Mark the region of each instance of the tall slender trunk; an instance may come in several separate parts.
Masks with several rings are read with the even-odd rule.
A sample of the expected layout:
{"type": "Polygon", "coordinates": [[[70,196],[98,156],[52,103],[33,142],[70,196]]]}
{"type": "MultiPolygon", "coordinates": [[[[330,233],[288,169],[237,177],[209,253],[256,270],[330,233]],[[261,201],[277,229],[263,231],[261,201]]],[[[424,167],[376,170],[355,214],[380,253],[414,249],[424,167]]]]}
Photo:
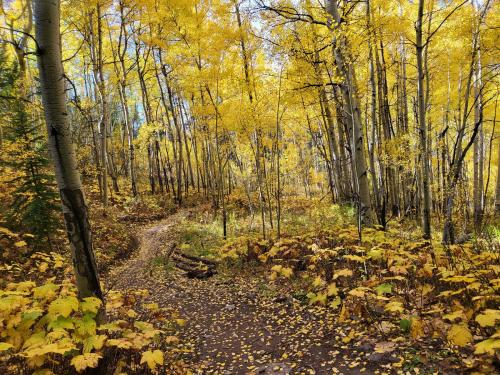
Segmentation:
{"type": "Polygon", "coordinates": [[[92,296],[102,299],[103,295],[101,290],[92,246],[91,231],[86,204],[78,171],[74,146],[72,142],[66,102],[64,78],[60,44],[60,0],[47,1],[43,0],[36,0],[34,10],[36,30],[38,68],[40,73],[41,90],[48,135],[49,147],[55,170],[69,242],[70,242],[77,287],[80,297],[87,297],[92,296]]]}
{"type": "Polygon", "coordinates": [[[102,45],[103,41],[102,32],[102,21],[101,6],[99,2],[97,4],[97,34],[98,52],[97,56],[98,76],[98,80],[97,84],[101,101],[101,117],[99,123],[100,144],[101,152],[102,181],[103,189],[103,204],[105,208],[108,204],[108,190],[107,181],[108,169],[107,134],[109,126],[109,112],[108,107],[106,87],[104,79],[104,72],[103,49],[102,45]]]}
{"type": "MultiPolygon", "coordinates": [[[[473,191],[474,225],[476,232],[480,231],[482,223],[484,207],[484,136],[482,123],[479,123],[478,135],[474,141],[473,150],[473,191]]],[[[474,94],[475,98],[474,107],[474,123],[482,122],[482,114],[483,100],[481,91],[482,79],[482,73],[480,48],[478,48],[477,54],[478,54],[475,73],[474,84],[474,94]]]]}
{"type": "MultiPolygon", "coordinates": [[[[359,211],[362,217],[362,221],[367,224],[373,224],[375,219],[371,202],[365,156],[365,150],[362,127],[361,117],[357,93],[354,67],[350,61],[349,56],[344,56],[348,51],[348,43],[344,35],[334,39],[333,53],[336,65],[344,79],[344,83],[341,87],[341,91],[343,98],[344,108],[352,131],[351,148],[354,158],[354,167],[357,197],[360,207],[359,211]]],[[[334,22],[336,28],[340,27],[341,19],[338,9],[336,0],[329,0],[327,4],[327,10],[334,22]]]]}
{"type": "Polygon", "coordinates": [[[431,199],[429,177],[429,163],[428,136],[426,121],[425,94],[424,93],[424,80],[425,74],[423,66],[423,51],[425,46],[423,42],[423,22],[424,0],[419,0],[418,7],[418,17],[416,25],[416,46],[417,68],[417,84],[418,120],[420,140],[421,179],[422,193],[422,227],[424,239],[431,239],[431,199]]]}

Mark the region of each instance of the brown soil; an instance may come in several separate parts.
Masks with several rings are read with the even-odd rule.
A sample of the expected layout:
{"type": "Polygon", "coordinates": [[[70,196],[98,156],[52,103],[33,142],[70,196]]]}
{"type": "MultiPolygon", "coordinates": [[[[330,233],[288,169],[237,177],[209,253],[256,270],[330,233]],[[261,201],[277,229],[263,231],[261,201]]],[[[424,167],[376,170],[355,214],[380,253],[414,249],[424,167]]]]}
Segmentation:
{"type": "Polygon", "coordinates": [[[336,316],[324,308],[305,305],[287,295],[277,296],[270,292],[266,279],[257,272],[231,272],[232,278],[222,273],[204,280],[190,279],[184,276],[182,271],[171,268],[166,272],[165,267],[154,267],[176,243],[174,228],[188,212],[182,210],[166,219],[143,228],[140,234],[140,245],[136,252],[108,275],[108,287],[121,290],[132,289],[149,289],[151,302],[156,302],[161,307],[176,309],[186,322],[178,334],[184,353],[179,356],[194,374],[324,374],[341,373],[346,374],[373,373],[376,367],[383,370],[383,366],[389,367],[394,358],[390,356],[371,358],[373,347],[362,347],[357,350],[348,347],[341,339],[350,333],[344,326],[342,330],[335,325],[336,316]]]}

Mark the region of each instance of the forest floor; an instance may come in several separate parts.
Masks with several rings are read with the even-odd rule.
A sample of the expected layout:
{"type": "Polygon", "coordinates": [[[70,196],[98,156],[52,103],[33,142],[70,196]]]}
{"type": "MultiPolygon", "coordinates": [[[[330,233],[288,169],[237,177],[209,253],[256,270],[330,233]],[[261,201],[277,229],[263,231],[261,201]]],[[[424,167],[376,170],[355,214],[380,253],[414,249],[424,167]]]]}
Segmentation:
{"type": "Polygon", "coordinates": [[[179,335],[182,344],[185,349],[183,359],[189,369],[199,374],[286,374],[290,373],[321,374],[331,373],[337,370],[345,374],[354,374],[389,363],[397,358],[377,356],[370,358],[371,351],[368,345],[358,351],[349,351],[334,330],[328,329],[326,322],[334,320],[326,308],[302,305],[289,296],[275,296],[266,290],[266,280],[257,273],[246,273],[231,277],[221,274],[202,280],[186,278],[181,271],[170,269],[167,277],[164,269],[155,267],[155,262],[159,262],[176,243],[177,239],[174,229],[188,212],[181,211],[160,222],[143,227],[140,233],[140,245],[137,251],[119,267],[113,270],[109,277],[114,289],[125,291],[129,289],[147,289],[150,293],[150,301],[158,304],[160,308],[176,309],[186,322],[179,335]]]}
{"type": "MultiPolygon", "coordinates": [[[[289,293],[274,289],[269,280],[260,270],[250,267],[219,273],[212,277],[202,280],[187,278],[183,272],[163,263],[172,248],[178,246],[178,234],[176,230],[184,219],[192,214],[189,210],[182,210],[165,219],[142,227],[138,233],[140,245],[136,251],[109,274],[106,281],[111,288],[124,291],[132,289],[145,289],[149,291],[148,302],[157,303],[159,307],[175,310],[186,322],[178,334],[179,342],[177,358],[194,374],[348,374],[419,373],[419,369],[403,368],[403,354],[408,359],[408,353],[422,351],[401,343],[397,345],[384,337],[371,334],[350,343],[357,327],[353,325],[337,324],[338,313],[321,306],[312,306],[295,298],[289,293]],[[399,349],[405,346],[406,354],[399,349]]],[[[428,350],[432,353],[434,343],[430,341],[428,350]]]]}

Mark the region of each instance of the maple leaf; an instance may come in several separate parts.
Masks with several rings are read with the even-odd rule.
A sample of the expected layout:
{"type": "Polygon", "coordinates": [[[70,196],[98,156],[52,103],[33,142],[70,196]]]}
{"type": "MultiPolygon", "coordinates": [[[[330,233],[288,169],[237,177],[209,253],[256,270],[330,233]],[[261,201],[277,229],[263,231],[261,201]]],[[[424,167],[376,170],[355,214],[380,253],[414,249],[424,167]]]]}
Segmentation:
{"type": "Polygon", "coordinates": [[[142,353],[140,364],[146,363],[150,369],[154,371],[156,369],[157,365],[163,365],[164,361],[164,359],[163,352],[159,350],[156,350],[152,351],[147,351],[142,353]]]}
{"type": "Polygon", "coordinates": [[[104,335],[93,335],[88,337],[83,340],[83,352],[85,353],[89,353],[94,349],[98,350],[102,348],[108,336],[104,335]]]}
{"type": "Polygon", "coordinates": [[[56,294],[56,292],[59,288],[59,286],[52,283],[47,283],[45,284],[40,286],[33,289],[34,294],[33,295],[35,298],[40,299],[44,299],[49,300],[53,298],[56,294]]]}
{"type": "Polygon", "coordinates": [[[496,350],[500,348],[500,338],[490,338],[476,344],[475,347],[475,354],[487,354],[494,355],[496,350]]]}
{"type": "Polygon", "coordinates": [[[393,312],[397,312],[402,313],[404,310],[403,304],[401,302],[397,301],[392,301],[388,303],[387,303],[384,308],[386,311],[393,312]]]}
{"type": "Polygon", "coordinates": [[[330,296],[337,296],[338,294],[338,290],[335,283],[330,283],[327,289],[327,295],[330,296]]]}
{"type": "Polygon", "coordinates": [[[85,353],[81,355],[78,355],[72,358],[71,363],[75,368],[78,373],[79,371],[79,373],[88,368],[93,368],[97,367],[99,359],[102,358],[100,354],[94,353],[85,353]]]}
{"type": "Polygon", "coordinates": [[[388,294],[392,293],[392,284],[387,283],[383,283],[376,287],[375,290],[379,296],[380,295],[388,294]]]}
{"type": "Polygon", "coordinates": [[[422,320],[419,318],[415,317],[411,319],[411,324],[410,333],[413,339],[418,339],[418,338],[423,336],[424,334],[424,329],[422,320]]]}
{"type": "Polygon", "coordinates": [[[67,317],[74,311],[78,311],[79,302],[77,298],[73,296],[69,296],[65,298],[59,298],[51,302],[48,309],[50,314],[58,315],[62,315],[63,317],[67,317]]]}
{"type": "Polygon", "coordinates": [[[97,313],[99,309],[102,305],[102,301],[98,298],[94,297],[87,297],[83,299],[80,304],[80,308],[83,313],[88,313],[97,314],[97,313]]]}
{"type": "Polygon", "coordinates": [[[312,284],[314,288],[315,287],[318,287],[323,285],[324,283],[323,279],[319,276],[317,276],[314,280],[312,284]]]}
{"type": "Polygon", "coordinates": [[[475,320],[479,323],[481,327],[490,327],[495,326],[497,320],[500,320],[500,310],[487,309],[483,311],[483,313],[476,316],[475,320]]]}

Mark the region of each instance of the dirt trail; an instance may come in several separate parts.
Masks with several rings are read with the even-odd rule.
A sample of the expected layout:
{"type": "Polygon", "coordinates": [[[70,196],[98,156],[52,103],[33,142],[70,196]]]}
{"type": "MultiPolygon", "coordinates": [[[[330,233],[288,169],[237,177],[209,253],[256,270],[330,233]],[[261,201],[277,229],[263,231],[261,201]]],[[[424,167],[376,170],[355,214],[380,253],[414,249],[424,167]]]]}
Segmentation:
{"type": "Polygon", "coordinates": [[[183,359],[195,374],[331,374],[337,371],[344,374],[358,374],[364,367],[363,373],[372,373],[373,363],[367,362],[368,352],[348,350],[340,336],[335,333],[333,317],[326,309],[306,306],[288,296],[278,297],[269,295],[265,278],[250,274],[229,279],[222,275],[217,275],[206,280],[188,279],[179,271],[171,271],[167,278],[164,269],[152,266],[175,244],[175,228],[186,214],[182,211],[160,222],[144,227],[140,235],[140,246],[136,253],[107,276],[114,289],[149,289],[151,301],[165,307],[176,309],[187,322],[178,335],[187,350],[183,359]],[[358,366],[350,368],[354,362],[358,366]]]}

